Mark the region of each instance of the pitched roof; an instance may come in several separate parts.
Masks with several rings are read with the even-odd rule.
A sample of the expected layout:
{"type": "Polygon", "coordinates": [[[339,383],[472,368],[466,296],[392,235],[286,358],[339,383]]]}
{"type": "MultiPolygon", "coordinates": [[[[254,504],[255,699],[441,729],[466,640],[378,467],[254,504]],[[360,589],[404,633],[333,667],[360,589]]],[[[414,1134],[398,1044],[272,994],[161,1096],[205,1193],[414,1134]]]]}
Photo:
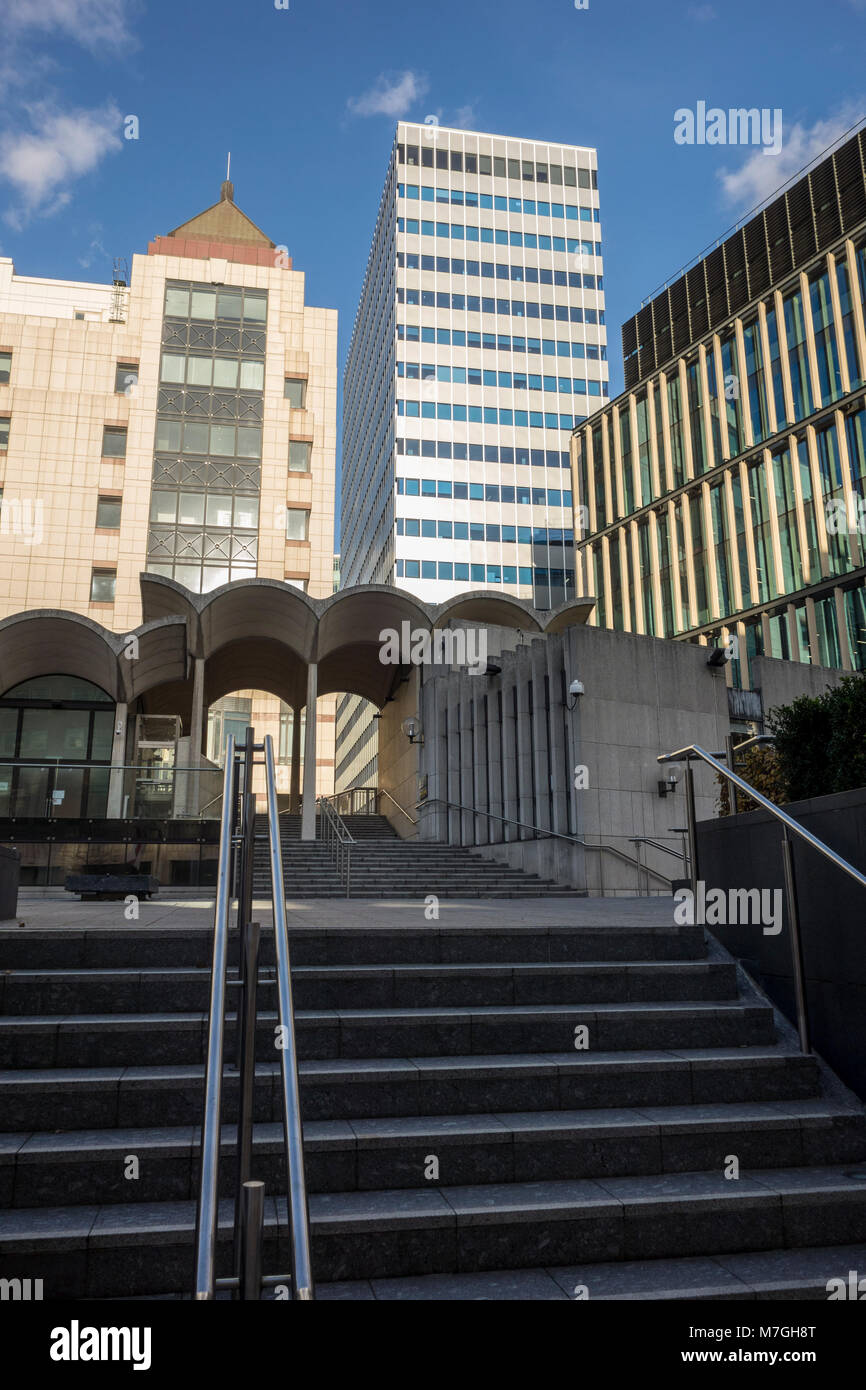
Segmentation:
{"type": "Polygon", "coordinates": [[[248,246],[275,247],[273,243],[234,202],[234,188],[232,182],[226,181],[222,185],[220,200],[213,205],[168,233],[168,237],[184,239],[202,239],[248,246]]]}

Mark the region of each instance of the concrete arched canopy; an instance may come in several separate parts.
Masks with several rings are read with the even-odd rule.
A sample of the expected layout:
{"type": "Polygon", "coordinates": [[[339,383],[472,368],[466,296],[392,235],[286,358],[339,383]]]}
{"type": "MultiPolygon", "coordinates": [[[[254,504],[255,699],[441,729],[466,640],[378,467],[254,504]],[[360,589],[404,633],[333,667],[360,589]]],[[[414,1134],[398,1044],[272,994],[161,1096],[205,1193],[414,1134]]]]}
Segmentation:
{"type": "Polygon", "coordinates": [[[61,610],[33,610],[0,620],[0,693],[32,677],[62,673],[89,680],[104,690],[117,703],[128,703],[164,682],[186,678],[186,622],[177,618],[145,625],[128,634],[114,633],[83,615],[61,610]]]}
{"type": "Polygon", "coordinates": [[[431,608],[406,591],[383,585],[351,586],[321,602],[317,646],[319,695],[344,692],[362,696],[382,708],[405,670],[404,666],[383,663],[381,659],[385,629],[400,633],[403,622],[413,629],[430,630],[434,622],[431,608]]]}

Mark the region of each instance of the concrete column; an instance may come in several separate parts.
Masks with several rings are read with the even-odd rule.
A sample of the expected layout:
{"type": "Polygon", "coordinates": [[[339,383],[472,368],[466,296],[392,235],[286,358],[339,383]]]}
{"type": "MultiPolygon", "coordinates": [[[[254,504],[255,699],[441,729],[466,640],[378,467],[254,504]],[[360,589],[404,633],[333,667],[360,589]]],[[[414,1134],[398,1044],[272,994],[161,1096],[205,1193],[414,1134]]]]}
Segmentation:
{"type": "MultiPolygon", "coordinates": [[[[202,749],[206,713],[204,696],[205,682],[205,659],[195,657],[193,669],[193,685],[190,727],[190,766],[195,769],[201,767],[202,749]]],[[[200,802],[200,773],[193,770],[188,779],[187,813],[193,816],[197,814],[200,802]]]]}
{"type": "MultiPolygon", "coordinates": [[[[502,754],[501,765],[503,817],[519,820],[519,808],[517,794],[517,761],[515,720],[513,710],[513,694],[515,687],[512,671],[516,668],[516,662],[509,663],[510,669],[507,675],[503,670],[502,685],[503,706],[502,729],[502,754]]],[[[519,838],[519,831],[517,827],[506,823],[503,827],[504,838],[509,841],[519,838]]]]}
{"type": "MultiPolygon", "coordinates": [[[[490,809],[488,803],[488,756],[487,741],[484,717],[486,709],[486,694],[478,688],[486,677],[469,677],[471,690],[470,705],[472,712],[474,735],[473,783],[474,789],[474,804],[481,810],[486,811],[490,809]]],[[[491,824],[485,816],[477,816],[476,822],[475,842],[484,844],[488,843],[494,838],[491,834],[491,824]]]]}
{"type": "MultiPolygon", "coordinates": [[[[518,751],[520,794],[516,817],[526,825],[533,823],[532,793],[533,786],[532,745],[530,730],[528,685],[531,670],[531,663],[527,651],[523,648],[518,654],[516,665],[518,686],[517,719],[517,747],[518,751]]],[[[528,838],[531,832],[521,827],[517,832],[517,838],[528,838]]]]}
{"type": "Polygon", "coordinates": [[[311,662],[308,667],[306,709],[301,840],[316,840],[316,741],[317,663],[311,662]]]}
{"type": "Polygon", "coordinates": [[[123,813],[124,777],[123,766],[125,761],[128,708],[127,703],[117,703],[115,713],[115,720],[106,814],[109,819],[120,819],[123,813]]]}
{"type": "MultiPolygon", "coordinates": [[[[459,800],[464,807],[474,806],[473,769],[474,758],[473,753],[473,710],[469,687],[471,682],[478,678],[470,677],[464,673],[459,676],[457,683],[457,697],[460,708],[461,742],[461,762],[459,783],[460,791],[459,800]]],[[[460,843],[464,845],[472,845],[476,842],[475,829],[476,817],[467,809],[461,812],[461,825],[460,843]]]]}
{"type": "Polygon", "coordinates": [[[290,784],[290,810],[292,814],[298,814],[300,809],[300,778],[301,756],[301,709],[293,706],[292,713],[292,738],[290,784]]]}
{"type": "MultiPolygon", "coordinates": [[[[535,824],[544,830],[551,829],[549,797],[552,775],[549,742],[549,714],[545,703],[546,647],[546,643],[530,647],[530,658],[534,717],[533,724],[532,756],[536,791],[536,805],[535,824]]],[[[553,694],[551,689],[550,701],[553,705],[553,694]]]]}
{"type": "MultiPolygon", "coordinates": [[[[504,815],[503,806],[501,740],[501,727],[498,714],[499,700],[497,691],[488,691],[485,696],[487,703],[487,758],[489,777],[489,804],[488,809],[493,815],[500,816],[504,815]]],[[[489,823],[489,839],[492,844],[500,842],[505,838],[502,820],[494,820],[489,823]]]]}
{"type": "MultiPolygon", "coordinates": [[[[550,784],[553,791],[553,823],[550,828],[559,833],[568,834],[566,767],[565,736],[561,697],[564,654],[564,643],[561,637],[549,637],[545,643],[546,668],[549,680],[550,708],[549,726],[550,732],[549,763],[550,784]]],[[[566,691],[570,679],[566,679],[566,691]]],[[[573,781],[573,774],[567,781],[573,781]]]]}

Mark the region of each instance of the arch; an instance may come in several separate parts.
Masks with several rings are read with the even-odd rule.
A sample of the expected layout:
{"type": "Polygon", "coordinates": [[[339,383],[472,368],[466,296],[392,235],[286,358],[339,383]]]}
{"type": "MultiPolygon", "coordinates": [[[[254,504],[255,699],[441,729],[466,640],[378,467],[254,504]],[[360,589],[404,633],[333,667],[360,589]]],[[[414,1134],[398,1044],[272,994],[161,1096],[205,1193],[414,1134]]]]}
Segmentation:
{"type": "Polygon", "coordinates": [[[48,609],[16,614],[0,621],[0,685],[7,689],[33,677],[61,672],[91,681],[102,689],[116,702],[125,700],[115,645],[115,635],[87,617],[66,611],[48,609]]]}
{"type": "Polygon", "coordinates": [[[543,628],[538,612],[528,601],[515,597],[505,597],[489,590],[477,590],[457,595],[438,606],[435,622],[436,627],[444,626],[448,620],[473,621],[522,630],[541,632],[543,628]]]}

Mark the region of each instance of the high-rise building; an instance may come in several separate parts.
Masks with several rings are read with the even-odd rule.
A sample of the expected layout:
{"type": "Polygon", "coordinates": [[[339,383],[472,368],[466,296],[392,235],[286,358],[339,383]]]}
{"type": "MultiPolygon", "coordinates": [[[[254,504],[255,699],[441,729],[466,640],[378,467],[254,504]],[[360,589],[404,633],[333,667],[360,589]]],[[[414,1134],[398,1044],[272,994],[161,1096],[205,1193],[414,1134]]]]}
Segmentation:
{"type": "MultiPolygon", "coordinates": [[[[112,286],[16,276],[11,260],[0,258],[0,617],[28,609],[69,609],[123,633],[141,623],[139,575],[144,571],[170,577],[196,593],[208,593],[224,584],[258,576],[284,581],[318,598],[332,593],[336,425],[336,311],[306,305],[303,273],[234,203],[233,186],[225,182],[218,203],[150,244],[147,255],[134,255],[129,283],[119,274],[112,286]]],[[[221,692],[213,699],[204,752],[218,759],[225,732],[252,722],[280,737],[282,790],[288,790],[293,714],[266,692],[221,692]]],[[[320,790],[330,791],[333,777],[333,707],[322,710],[320,790]]],[[[48,734],[31,751],[56,752],[48,734]]]]}
{"type": "Polygon", "coordinates": [[[611,628],[729,647],[729,682],[748,687],[750,657],[763,655],[843,669],[866,669],[866,131],[845,141],[655,295],[622,328],[626,392],[577,429],[573,443],[575,501],[586,524],[577,544],[577,592],[598,597],[592,623],[611,628]]]}
{"type": "MultiPolygon", "coordinates": [[[[571,430],[608,396],[601,232],[596,152],[589,148],[399,122],[392,149],[348,356],[344,385],[341,556],[342,583],[379,582],[397,585],[435,603],[470,589],[494,587],[548,609],[574,596],[572,503],[568,451],[571,430]]],[[[347,697],[340,709],[342,785],[372,771],[365,739],[358,740],[357,699],[347,697]],[[346,725],[355,730],[350,753],[346,725]]]]}

